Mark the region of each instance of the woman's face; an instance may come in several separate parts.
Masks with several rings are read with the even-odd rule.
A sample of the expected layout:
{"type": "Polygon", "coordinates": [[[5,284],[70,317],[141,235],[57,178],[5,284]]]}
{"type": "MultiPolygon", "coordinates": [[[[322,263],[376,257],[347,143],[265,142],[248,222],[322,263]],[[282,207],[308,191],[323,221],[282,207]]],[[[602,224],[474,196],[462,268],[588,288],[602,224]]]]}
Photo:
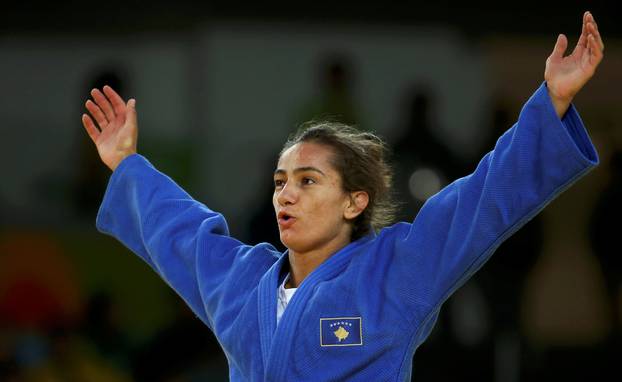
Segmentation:
{"type": "Polygon", "coordinates": [[[277,217],[281,241],[291,251],[302,253],[323,248],[329,248],[337,243],[348,243],[352,228],[349,222],[351,207],[350,195],[342,189],[341,176],[330,163],[333,153],[332,149],[325,145],[303,141],[287,149],[280,157],[274,175],[274,188],[273,203],[277,217]]]}

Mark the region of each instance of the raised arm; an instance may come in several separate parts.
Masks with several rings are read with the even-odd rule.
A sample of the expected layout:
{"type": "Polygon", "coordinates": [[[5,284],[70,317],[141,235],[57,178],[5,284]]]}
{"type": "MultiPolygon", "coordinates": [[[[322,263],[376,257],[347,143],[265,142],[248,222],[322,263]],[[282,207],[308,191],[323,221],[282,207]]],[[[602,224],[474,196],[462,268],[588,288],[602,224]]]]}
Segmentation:
{"type": "Polygon", "coordinates": [[[261,276],[276,260],[277,252],[270,246],[247,246],[230,236],[224,217],[195,200],[169,177],[159,171],[144,157],[136,153],[137,127],[135,101],[130,99],[127,103],[112,89],[106,85],[102,92],[96,89],[91,92],[94,101],[88,100],[85,105],[91,115],[82,115],[84,127],[95,144],[103,162],[113,171],[97,216],[96,224],[99,231],[113,236],[150,265],[186,302],[203,321],[214,330],[214,315],[235,313],[244,299],[232,299],[225,295],[233,291],[239,296],[250,292],[261,276]]]}
{"type": "Polygon", "coordinates": [[[452,183],[427,201],[412,224],[397,227],[402,239],[396,242],[397,271],[403,278],[410,279],[409,285],[424,287],[412,291],[415,295],[412,299],[436,308],[475,273],[488,259],[500,244],[598,163],[598,156],[576,110],[569,102],[593,74],[602,57],[602,43],[592,16],[587,12],[583,19],[583,29],[578,46],[570,58],[561,58],[565,45],[565,37],[560,37],[553,53],[546,62],[546,80],[524,106],[515,125],[499,138],[494,149],[483,158],[473,173],[452,183]]]}

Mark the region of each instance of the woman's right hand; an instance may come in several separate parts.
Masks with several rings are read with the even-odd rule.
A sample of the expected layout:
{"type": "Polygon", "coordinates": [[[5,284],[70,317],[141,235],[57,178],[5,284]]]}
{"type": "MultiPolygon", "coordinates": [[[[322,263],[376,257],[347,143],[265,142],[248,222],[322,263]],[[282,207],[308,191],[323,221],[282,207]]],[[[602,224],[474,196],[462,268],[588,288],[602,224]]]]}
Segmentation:
{"type": "Polygon", "coordinates": [[[98,89],[92,89],[91,94],[94,101],[88,99],[85,105],[90,115],[82,114],[82,122],[89,136],[96,146],[101,160],[113,171],[124,158],[137,152],[137,140],[138,132],[135,100],[131,99],[126,103],[111,87],[106,85],[103,89],[103,93],[98,89]]]}

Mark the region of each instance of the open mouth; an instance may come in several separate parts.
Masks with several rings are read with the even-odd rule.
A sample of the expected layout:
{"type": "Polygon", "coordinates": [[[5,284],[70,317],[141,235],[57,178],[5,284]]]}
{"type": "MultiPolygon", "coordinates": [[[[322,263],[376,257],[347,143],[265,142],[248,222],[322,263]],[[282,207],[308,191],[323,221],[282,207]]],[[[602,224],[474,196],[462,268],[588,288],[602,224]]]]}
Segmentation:
{"type": "Polygon", "coordinates": [[[280,212],[279,214],[278,212],[278,224],[282,227],[286,228],[290,226],[296,219],[295,217],[289,214],[284,212],[280,212]]]}
{"type": "Polygon", "coordinates": [[[279,212],[278,214],[278,218],[279,220],[283,219],[284,220],[288,220],[292,218],[293,218],[293,216],[285,212],[279,212]]]}

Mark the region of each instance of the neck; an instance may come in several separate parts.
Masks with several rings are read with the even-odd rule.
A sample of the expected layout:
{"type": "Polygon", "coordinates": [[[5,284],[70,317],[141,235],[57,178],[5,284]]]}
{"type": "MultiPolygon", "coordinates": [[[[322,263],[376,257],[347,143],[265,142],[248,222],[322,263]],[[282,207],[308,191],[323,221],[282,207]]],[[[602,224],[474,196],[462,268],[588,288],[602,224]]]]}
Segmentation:
{"type": "Polygon", "coordinates": [[[290,276],[288,282],[286,283],[286,287],[291,288],[297,288],[308,275],[335,253],[350,243],[349,239],[342,238],[342,239],[329,242],[323,247],[304,252],[299,252],[290,249],[288,252],[288,257],[290,268],[290,276]]]}

